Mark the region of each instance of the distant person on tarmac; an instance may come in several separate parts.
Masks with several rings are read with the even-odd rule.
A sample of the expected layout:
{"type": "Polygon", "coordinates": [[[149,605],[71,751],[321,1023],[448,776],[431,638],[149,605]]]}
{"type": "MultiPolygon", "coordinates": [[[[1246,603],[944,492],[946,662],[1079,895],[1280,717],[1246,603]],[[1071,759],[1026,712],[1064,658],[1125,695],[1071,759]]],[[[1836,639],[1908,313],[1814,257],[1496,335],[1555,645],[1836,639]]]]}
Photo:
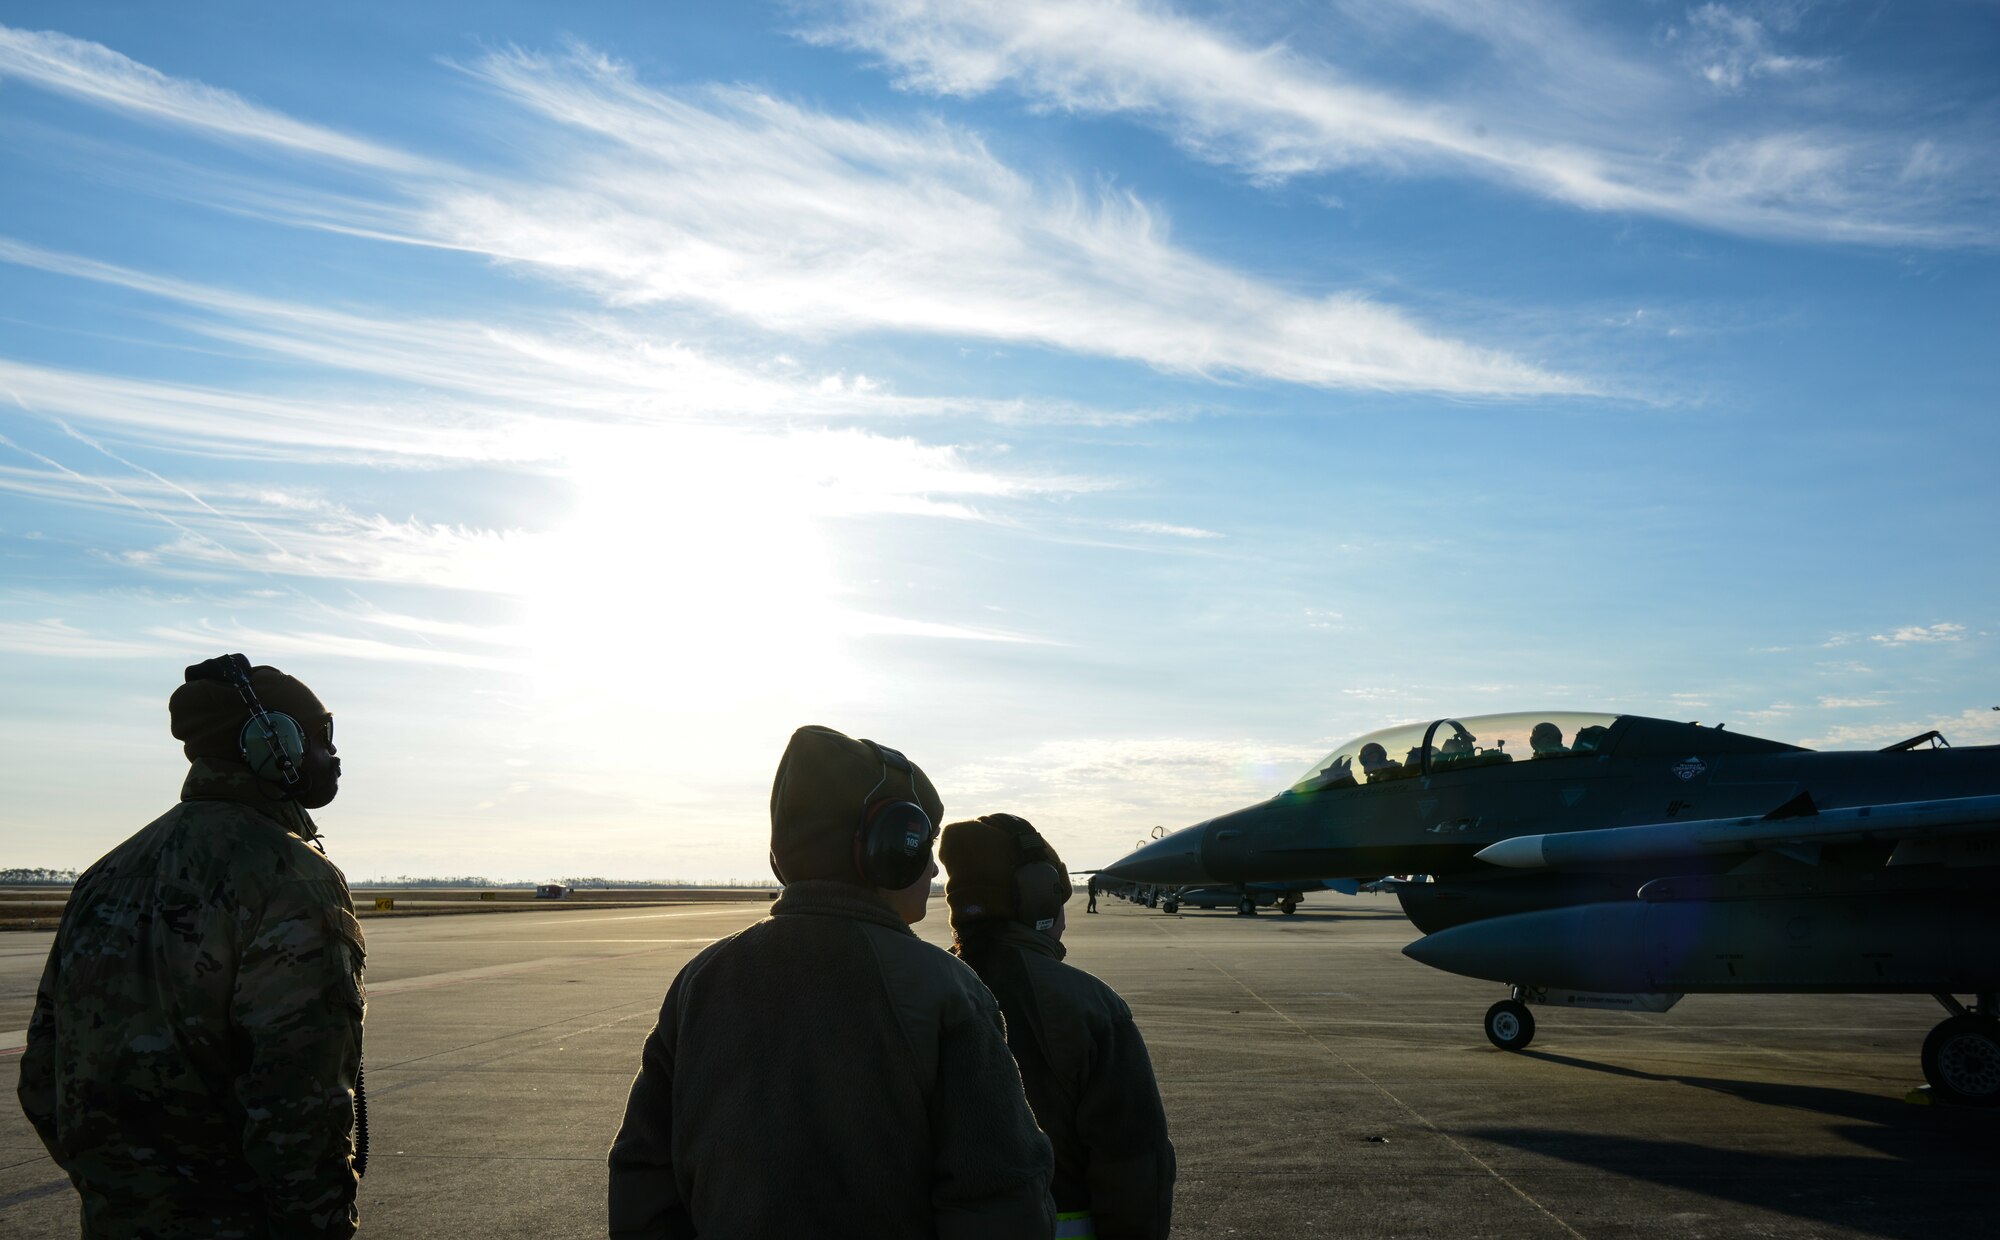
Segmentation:
{"type": "Polygon", "coordinates": [[[927,914],[941,801],[924,773],[895,750],[818,726],[795,732],[779,765],[771,796],[771,865],[784,887],[768,918],[705,949],[683,968],[667,992],[609,1156],[609,1228],[611,1237],[864,1237],[875,1240],[1014,1240],[1053,1234],[1050,1143],[1035,1127],[993,998],[970,969],[909,930],[927,914]]]}
{"type": "Polygon", "coordinates": [[[1006,1015],[1008,1038],[1037,1119],[1055,1148],[1053,1191],[1061,1240],[1158,1240],[1169,1235],[1176,1161],[1150,1060],[1127,1005],[1111,988],[1090,974],[1063,963],[1064,906],[1072,890],[1058,855],[1028,822],[1012,815],[996,814],[947,826],[940,841],[955,952],[978,972],[1006,1015]]]}
{"type": "Polygon", "coordinates": [[[1097,913],[1097,899],[1099,892],[1099,884],[1096,874],[1091,874],[1088,879],[1087,886],[1087,894],[1088,898],[1086,912],[1092,914],[1097,913]]]}
{"type": "Polygon", "coordinates": [[[191,763],[178,804],[92,865],[73,886],[39,986],[20,1066],[18,1096],[31,1125],[80,1194],[82,1235],[103,1240],[189,1240],[351,1237],[357,1228],[356,1189],[366,1161],[365,1109],[358,1105],[363,1011],[363,940],[343,875],[324,855],[310,811],[334,800],[340,776],[329,711],[301,681],[238,654],[193,664],[169,702],[171,728],[191,763]]]}

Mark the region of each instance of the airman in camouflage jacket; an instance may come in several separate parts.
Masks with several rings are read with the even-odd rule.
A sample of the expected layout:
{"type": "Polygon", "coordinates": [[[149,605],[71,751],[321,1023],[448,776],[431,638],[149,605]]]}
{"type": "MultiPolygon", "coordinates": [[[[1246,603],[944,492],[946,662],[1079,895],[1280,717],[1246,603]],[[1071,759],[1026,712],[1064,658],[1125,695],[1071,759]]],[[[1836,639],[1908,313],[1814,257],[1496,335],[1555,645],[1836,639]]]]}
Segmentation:
{"type": "Polygon", "coordinates": [[[160,1240],[352,1236],[356,1228],[353,1103],[361,1052],[363,939],[343,876],[311,843],[318,831],[304,808],[269,798],[246,767],[197,758],[176,807],[115,848],[77,880],[41,981],[20,1070],[19,1100],[38,1134],[80,1192],[85,1236],[160,1240]]]}

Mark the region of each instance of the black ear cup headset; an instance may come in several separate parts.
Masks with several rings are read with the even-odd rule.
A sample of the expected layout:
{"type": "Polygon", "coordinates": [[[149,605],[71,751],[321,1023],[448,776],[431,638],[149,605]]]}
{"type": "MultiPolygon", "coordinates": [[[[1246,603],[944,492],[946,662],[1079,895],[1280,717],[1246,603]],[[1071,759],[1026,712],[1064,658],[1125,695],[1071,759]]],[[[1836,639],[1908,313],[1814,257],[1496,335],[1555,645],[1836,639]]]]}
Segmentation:
{"type": "Polygon", "coordinates": [[[1064,903],[1065,878],[1052,862],[1045,842],[1027,821],[1011,814],[991,814],[982,820],[1007,830],[1014,838],[1022,861],[1014,873],[1014,894],[1018,920],[1040,931],[1052,930],[1064,903]]]}
{"type": "Polygon", "coordinates": [[[888,782],[891,768],[902,773],[911,795],[915,795],[913,769],[908,760],[898,751],[865,739],[861,742],[874,751],[882,763],[882,775],[863,799],[862,817],[854,837],[855,871],[866,883],[877,888],[895,890],[907,887],[922,878],[938,829],[925,810],[911,799],[874,799],[888,782]]]}
{"type": "MultiPolygon", "coordinates": [[[[267,711],[258,700],[251,683],[251,665],[242,653],[220,656],[185,668],[185,683],[207,680],[220,681],[235,689],[250,713],[237,736],[237,749],[244,762],[259,779],[279,785],[287,797],[306,790],[302,763],[305,751],[305,733],[299,722],[287,713],[267,711]]],[[[331,741],[331,725],[329,720],[327,740],[331,741]]]]}

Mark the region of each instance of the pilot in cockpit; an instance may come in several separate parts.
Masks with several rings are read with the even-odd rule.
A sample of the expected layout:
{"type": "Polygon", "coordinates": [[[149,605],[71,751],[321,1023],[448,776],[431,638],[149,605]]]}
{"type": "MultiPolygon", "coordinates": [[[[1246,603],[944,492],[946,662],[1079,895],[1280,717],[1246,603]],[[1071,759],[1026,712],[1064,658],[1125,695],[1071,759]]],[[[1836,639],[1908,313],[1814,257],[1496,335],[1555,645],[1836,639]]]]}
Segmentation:
{"type": "Polygon", "coordinates": [[[1595,752],[1599,749],[1609,732],[1609,728],[1601,725],[1595,725],[1579,729],[1575,736],[1571,752],[1595,752]]]}
{"type": "Polygon", "coordinates": [[[1569,748],[1563,744],[1563,735],[1561,729],[1552,722],[1545,721],[1536,724],[1531,732],[1530,739],[1531,751],[1535,757],[1559,755],[1570,753],[1569,748]]]}
{"type": "Polygon", "coordinates": [[[1453,761],[1470,757],[1474,754],[1473,737],[1461,731],[1444,741],[1437,751],[1438,760],[1453,761]]]}
{"type": "Polygon", "coordinates": [[[1362,746],[1358,754],[1358,760],[1364,773],[1371,779],[1379,772],[1385,773],[1400,769],[1399,764],[1389,758],[1383,746],[1375,741],[1362,746]]]}

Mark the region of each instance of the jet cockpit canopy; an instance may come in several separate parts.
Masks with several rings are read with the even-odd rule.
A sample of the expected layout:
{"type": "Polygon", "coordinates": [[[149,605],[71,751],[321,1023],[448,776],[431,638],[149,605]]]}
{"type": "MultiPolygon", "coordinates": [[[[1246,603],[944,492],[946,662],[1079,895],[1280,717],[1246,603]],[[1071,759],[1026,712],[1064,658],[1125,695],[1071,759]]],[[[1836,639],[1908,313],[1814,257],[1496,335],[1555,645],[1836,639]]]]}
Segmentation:
{"type": "Polygon", "coordinates": [[[1554,711],[1509,713],[1400,724],[1366,734],[1334,750],[1290,789],[1296,793],[1356,784],[1381,782],[1451,769],[1528,760],[1571,758],[1595,753],[1620,716],[1596,712],[1554,711]]]}

